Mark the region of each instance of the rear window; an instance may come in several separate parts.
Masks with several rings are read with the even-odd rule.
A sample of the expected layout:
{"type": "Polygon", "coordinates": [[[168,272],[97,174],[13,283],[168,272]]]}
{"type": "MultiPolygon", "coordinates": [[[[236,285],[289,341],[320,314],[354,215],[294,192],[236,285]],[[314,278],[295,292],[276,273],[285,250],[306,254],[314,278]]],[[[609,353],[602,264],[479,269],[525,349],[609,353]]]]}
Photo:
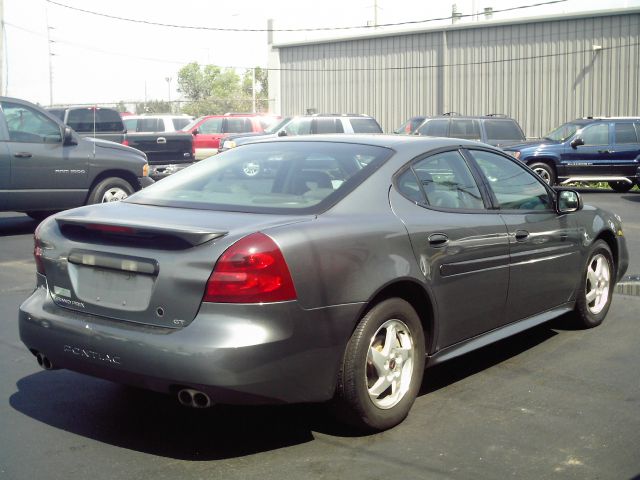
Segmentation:
{"type": "Polygon", "coordinates": [[[521,130],[514,121],[508,120],[485,120],[484,124],[488,142],[505,141],[523,141],[525,138],[521,130]]]}
{"type": "Polygon", "coordinates": [[[75,131],[84,133],[89,132],[119,132],[124,132],[124,125],[122,119],[117,111],[109,109],[87,107],[89,108],[74,109],[70,110],[68,114],[67,125],[74,129],[75,131]]]}
{"type": "Polygon", "coordinates": [[[47,109],[48,112],[57,118],[61,121],[64,122],[64,115],[65,111],[64,109],[56,108],[47,109]]]}
{"type": "Polygon", "coordinates": [[[383,133],[378,123],[374,119],[370,118],[364,118],[360,119],[349,119],[352,126],[354,133],[383,133]]]}
{"type": "Polygon", "coordinates": [[[244,145],[202,161],[141,191],[127,200],[133,203],[186,208],[265,213],[318,213],[333,205],[356,187],[392,155],[392,150],[382,147],[358,144],[318,142],[274,142],[244,145]],[[243,175],[243,167],[249,164],[259,164],[262,173],[254,177],[243,175]]]}

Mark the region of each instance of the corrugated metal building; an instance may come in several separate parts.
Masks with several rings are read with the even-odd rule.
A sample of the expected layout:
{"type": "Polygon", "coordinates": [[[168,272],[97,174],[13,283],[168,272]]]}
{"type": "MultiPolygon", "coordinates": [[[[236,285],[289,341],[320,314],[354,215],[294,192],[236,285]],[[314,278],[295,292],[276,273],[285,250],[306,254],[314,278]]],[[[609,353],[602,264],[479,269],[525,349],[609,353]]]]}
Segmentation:
{"type": "Polygon", "coordinates": [[[502,113],[517,118],[528,136],[541,136],[564,121],[590,115],[640,116],[640,8],[630,8],[569,15],[459,24],[415,31],[276,45],[270,58],[271,66],[281,69],[270,74],[270,87],[274,101],[272,109],[283,114],[301,114],[312,108],[319,112],[366,113],[378,119],[385,131],[392,131],[408,117],[419,114],[433,115],[452,111],[467,115],[502,113]]]}

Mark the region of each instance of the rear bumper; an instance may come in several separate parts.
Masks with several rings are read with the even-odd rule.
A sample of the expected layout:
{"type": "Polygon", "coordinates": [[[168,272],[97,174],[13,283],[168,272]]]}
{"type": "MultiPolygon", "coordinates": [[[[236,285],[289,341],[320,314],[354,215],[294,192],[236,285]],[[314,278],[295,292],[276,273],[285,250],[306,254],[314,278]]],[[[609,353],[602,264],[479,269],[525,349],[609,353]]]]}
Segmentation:
{"type": "Polygon", "coordinates": [[[152,164],[149,165],[149,175],[153,180],[157,181],[164,178],[193,164],[195,162],[188,162],[184,163],[174,163],[152,164]]]}
{"type": "Polygon", "coordinates": [[[110,380],[170,394],[186,386],[207,392],[214,403],[241,404],[296,403],[325,401],[333,396],[336,378],[345,347],[362,304],[352,304],[305,311],[295,302],[259,305],[204,304],[193,322],[183,328],[171,329],[114,321],[61,308],[54,304],[41,277],[39,288],[20,306],[19,325],[21,341],[33,352],[41,352],[49,358],[55,367],[64,368],[110,380]]]}

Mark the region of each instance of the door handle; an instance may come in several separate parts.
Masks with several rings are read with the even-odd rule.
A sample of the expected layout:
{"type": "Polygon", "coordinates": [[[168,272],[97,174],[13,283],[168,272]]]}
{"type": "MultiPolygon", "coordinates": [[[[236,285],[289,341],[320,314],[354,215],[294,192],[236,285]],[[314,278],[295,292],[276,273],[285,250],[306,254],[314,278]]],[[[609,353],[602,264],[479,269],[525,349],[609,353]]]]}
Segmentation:
{"type": "Polygon", "coordinates": [[[528,231],[524,230],[517,230],[515,234],[515,237],[517,241],[522,241],[526,240],[529,236],[530,235],[528,231]]]}
{"type": "Polygon", "coordinates": [[[428,237],[429,244],[434,247],[439,247],[443,246],[447,244],[449,240],[448,237],[444,234],[433,234],[428,237]]]}
{"type": "Polygon", "coordinates": [[[19,158],[31,158],[32,156],[32,154],[28,152],[18,152],[14,154],[14,157],[19,158]]]}
{"type": "Polygon", "coordinates": [[[160,144],[166,144],[167,142],[166,138],[164,137],[158,137],[157,139],[157,143],[160,144]]]}

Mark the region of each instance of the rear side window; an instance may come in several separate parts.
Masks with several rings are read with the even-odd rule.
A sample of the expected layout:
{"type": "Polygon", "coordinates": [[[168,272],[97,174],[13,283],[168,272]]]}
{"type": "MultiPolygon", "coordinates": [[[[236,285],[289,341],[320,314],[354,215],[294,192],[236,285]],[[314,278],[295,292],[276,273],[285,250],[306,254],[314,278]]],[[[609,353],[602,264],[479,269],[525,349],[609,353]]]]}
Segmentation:
{"type": "Polygon", "coordinates": [[[204,121],[198,128],[199,133],[206,134],[213,134],[222,133],[222,129],[223,119],[221,118],[211,118],[204,121]]]}
{"type": "Polygon", "coordinates": [[[304,141],[300,142],[275,142],[244,145],[198,163],[159,182],[131,197],[131,202],[187,208],[272,213],[316,213],[332,205],[358,185],[392,155],[392,151],[383,147],[357,144],[304,141]],[[248,163],[259,164],[264,175],[252,177],[245,176],[241,168],[248,163]]]}
{"type": "Polygon", "coordinates": [[[420,135],[428,136],[443,137],[448,137],[449,121],[448,119],[446,120],[429,120],[418,129],[416,133],[420,135]]]}
{"type": "MultiPolygon", "coordinates": [[[[461,209],[484,209],[484,204],[479,189],[464,159],[458,151],[448,151],[431,156],[419,161],[413,165],[413,171],[419,182],[429,205],[440,208],[461,209]]],[[[414,198],[410,183],[405,185],[409,190],[409,198],[414,198]]]]}
{"type": "Polygon", "coordinates": [[[360,119],[349,119],[352,126],[354,133],[382,133],[381,128],[375,120],[371,118],[364,118],[360,119]]]}
{"type": "Polygon", "coordinates": [[[145,118],[137,120],[136,132],[164,132],[164,123],[161,119],[153,118],[145,118]]]}
{"type": "Polygon", "coordinates": [[[526,140],[520,128],[512,120],[485,120],[484,124],[488,142],[509,141],[519,141],[526,140]]]}
{"type": "Polygon", "coordinates": [[[449,137],[472,140],[480,140],[481,138],[478,120],[466,119],[452,119],[450,125],[449,137]]]}
{"type": "Polygon", "coordinates": [[[251,120],[247,118],[236,118],[230,117],[226,119],[227,123],[226,127],[225,132],[230,133],[244,133],[252,131],[252,127],[251,120]]]}
{"type": "Polygon", "coordinates": [[[615,123],[615,144],[630,144],[639,143],[635,128],[632,123],[615,123]]]}
{"type": "Polygon", "coordinates": [[[312,123],[313,132],[311,133],[319,134],[340,133],[344,133],[344,130],[342,126],[341,120],[337,118],[333,119],[314,119],[312,123]]]}
{"type": "Polygon", "coordinates": [[[68,114],[67,125],[78,132],[85,133],[94,131],[103,133],[110,132],[124,132],[124,124],[118,112],[114,110],[108,109],[90,107],[79,109],[71,109],[68,114]]]}

